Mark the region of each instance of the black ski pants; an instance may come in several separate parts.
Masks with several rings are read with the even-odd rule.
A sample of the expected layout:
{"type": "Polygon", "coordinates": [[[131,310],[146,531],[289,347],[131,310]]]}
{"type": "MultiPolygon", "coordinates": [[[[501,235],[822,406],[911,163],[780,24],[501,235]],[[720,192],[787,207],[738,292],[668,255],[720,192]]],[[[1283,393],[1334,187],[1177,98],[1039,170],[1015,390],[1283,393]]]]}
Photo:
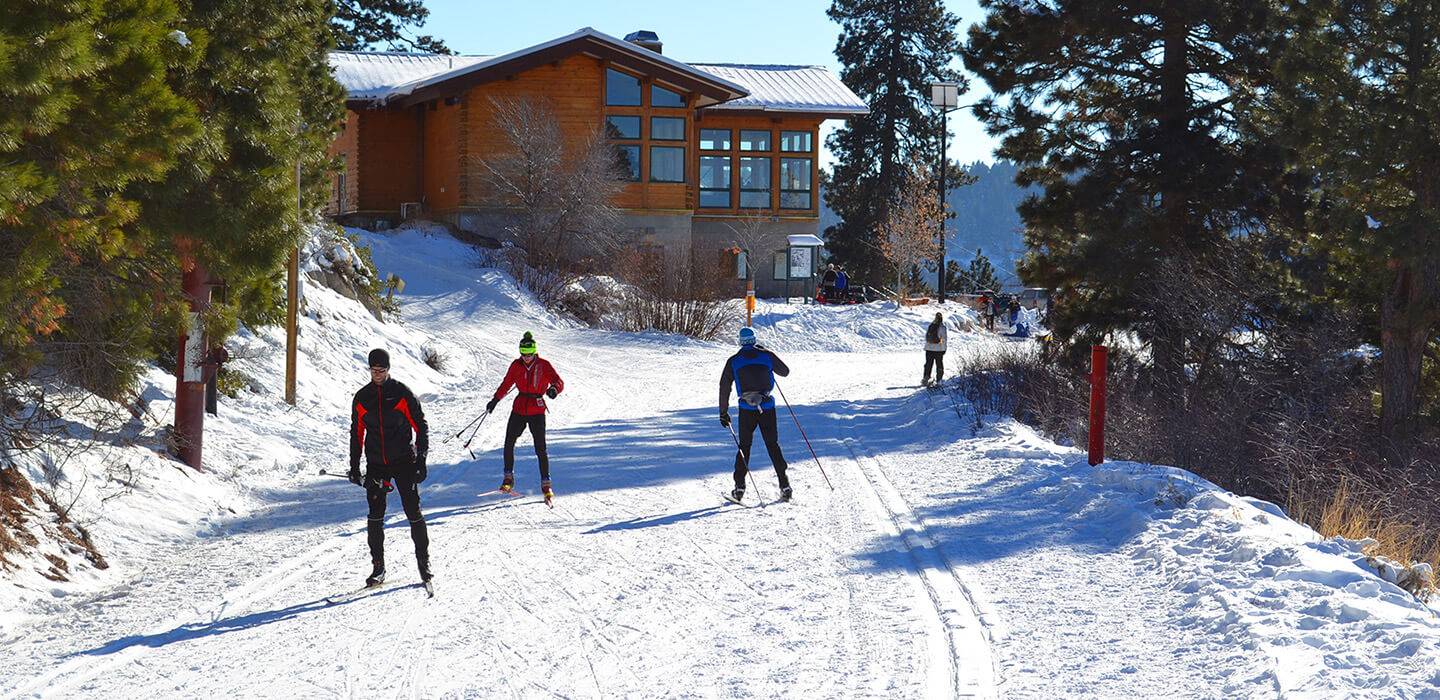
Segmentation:
{"type": "Polygon", "coordinates": [[[774,410],[762,411],[742,409],[739,410],[738,435],[740,450],[735,459],[734,474],[735,488],[744,490],[755,429],[759,428],[778,479],[781,488],[789,488],[789,482],[786,474],[787,464],[778,442],[777,415],[774,410]]]}
{"type": "Polygon", "coordinates": [[[943,360],[945,351],[931,351],[927,350],[923,376],[923,381],[928,382],[931,375],[932,364],[935,372],[935,381],[940,382],[943,378],[944,371],[943,360]]]}
{"type": "MultiPolygon", "coordinates": [[[[391,482],[399,496],[409,523],[411,537],[414,543],[417,562],[428,563],[428,535],[427,526],[420,506],[419,485],[413,479],[413,469],[406,465],[398,471],[404,475],[391,478],[391,482]]],[[[387,494],[382,483],[384,467],[369,467],[366,487],[369,510],[367,520],[367,537],[372,561],[384,562],[384,543],[383,523],[387,505],[387,494]]]]}
{"type": "Polygon", "coordinates": [[[534,443],[535,453],[538,461],[541,479],[550,480],[545,434],[545,414],[527,416],[512,412],[507,424],[504,447],[504,472],[513,473],[515,458],[514,453],[517,440],[528,426],[534,443]]]}

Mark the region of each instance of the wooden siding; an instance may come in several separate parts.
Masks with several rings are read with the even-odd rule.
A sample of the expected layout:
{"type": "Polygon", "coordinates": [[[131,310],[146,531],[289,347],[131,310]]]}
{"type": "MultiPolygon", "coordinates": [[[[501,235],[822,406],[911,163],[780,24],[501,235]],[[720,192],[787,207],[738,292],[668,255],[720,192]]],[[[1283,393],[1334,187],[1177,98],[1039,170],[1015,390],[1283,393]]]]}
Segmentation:
{"type": "Polygon", "coordinates": [[[340,162],[341,171],[333,175],[326,209],[326,213],[333,216],[355,211],[359,206],[359,147],[358,143],[359,117],[355,111],[347,109],[340,133],[327,151],[327,155],[340,162]]]}
{"type": "Polygon", "coordinates": [[[402,203],[422,201],[422,171],[421,167],[423,146],[420,136],[421,114],[417,109],[393,110],[363,110],[359,113],[358,146],[360,151],[358,209],[367,212],[399,212],[402,203]]]}
{"type": "Polygon", "coordinates": [[[444,100],[438,100],[423,106],[424,135],[423,184],[424,201],[428,212],[449,212],[457,208],[461,202],[460,179],[460,125],[461,108],[457,105],[446,105],[444,100]]]}
{"type": "Polygon", "coordinates": [[[544,99],[554,113],[569,147],[574,147],[601,125],[601,92],[603,88],[603,71],[599,59],[577,55],[560,61],[534,68],[510,78],[480,85],[470,89],[462,98],[464,124],[457,129],[456,168],[465,184],[461,205],[477,207],[496,206],[495,195],[487,183],[483,167],[474,161],[490,154],[502,153],[511,148],[495,123],[494,101],[518,99],[544,99]]]}

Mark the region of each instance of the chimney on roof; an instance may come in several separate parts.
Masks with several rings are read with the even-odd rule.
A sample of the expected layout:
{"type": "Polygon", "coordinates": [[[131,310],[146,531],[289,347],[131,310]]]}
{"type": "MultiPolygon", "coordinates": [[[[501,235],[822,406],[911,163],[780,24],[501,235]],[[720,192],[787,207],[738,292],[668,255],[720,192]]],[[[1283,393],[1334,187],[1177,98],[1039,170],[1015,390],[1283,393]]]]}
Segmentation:
{"type": "Polygon", "coordinates": [[[655,32],[648,30],[640,30],[630,33],[625,37],[625,41],[636,44],[636,45],[654,52],[658,54],[662,52],[663,45],[655,32]]]}

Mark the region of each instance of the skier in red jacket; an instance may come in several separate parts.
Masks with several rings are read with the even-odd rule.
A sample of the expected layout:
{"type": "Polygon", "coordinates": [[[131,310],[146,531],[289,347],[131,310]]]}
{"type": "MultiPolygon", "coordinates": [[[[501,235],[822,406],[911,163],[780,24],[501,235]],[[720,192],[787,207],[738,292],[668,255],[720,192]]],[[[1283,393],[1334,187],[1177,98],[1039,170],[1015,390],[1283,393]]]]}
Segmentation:
{"type": "Polygon", "coordinates": [[[546,397],[555,398],[564,388],[564,383],[551,364],[537,355],[536,343],[530,332],[525,332],[519,346],[520,357],[512,362],[500,386],[486,407],[487,413],[492,411],[513,386],[518,391],[507,426],[504,449],[504,476],[500,491],[510,493],[514,486],[514,449],[517,440],[528,426],[531,433],[541,475],[541,490],[548,505],[554,501],[545,440],[546,397]]]}

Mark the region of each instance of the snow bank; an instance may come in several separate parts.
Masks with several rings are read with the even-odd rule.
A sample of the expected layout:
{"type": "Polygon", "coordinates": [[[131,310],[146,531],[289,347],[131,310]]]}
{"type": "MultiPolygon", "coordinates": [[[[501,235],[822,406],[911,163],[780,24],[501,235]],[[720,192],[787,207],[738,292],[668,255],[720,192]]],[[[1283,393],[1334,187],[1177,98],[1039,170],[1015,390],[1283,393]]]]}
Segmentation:
{"type": "Polygon", "coordinates": [[[1114,461],[1090,469],[1076,452],[1053,445],[1024,426],[1006,420],[993,426],[991,457],[1018,458],[1035,477],[1054,484],[1057,504],[1082,503],[1086,529],[1123,540],[1122,550],[1143,568],[1164,577],[1172,590],[1184,595],[1183,604],[1162,611],[1178,634],[1194,632],[1210,646],[1196,653],[1230,655],[1233,667],[1219,693],[1227,696],[1277,693],[1306,697],[1440,697],[1440,609],[1419,601],[1396,584],[1393,569],[1388,576],[1377,575],[1375,560],[1363,553],[1367,542],[1324,537],[1289,518],[1274,504],[1235,495],[1188,471],[1169,467],[1114,461]]]}
{"type": "MultiPolygon", "coordinates": [[[[347,228],[383,262],[378,275],[400,274],[411,293],[447,292],[437,302],[410,308],[406,312],[513,325],[515,333],[483,343],[459,342],[421,332],[401,319],[380,322],[357,301],[310,279],[303,286],[304,314],[300,317],[296,407],[284,403],[284,328],[241,329],[226,343],[232,359],[227,368],[241,377],[244,387],[236,398],[220,397],[219,415],[205,417],[204,471],[194,471],[166,454],[166,439],[174,412],[174,376],[164,368],[151,367],[142,378],[138,416],[121,426],[99,425],[86,414],[66,415],[70,437],[57,449],[21,455],[18,465],[36,487],[46,485],[46,471],[56,475],[55,497],[90,534],[109,567],[97,570],[78,549],[59,541],[45,542],[0,579],[0,634],[35,615],[64,613],[86,604],[99,589],[130,578],[199,538],[226,537],[229,526],[271,503],[270,495],[312,477],[321,469],[344,471],[349,395],[366,381],[365,357],[371,347],[388,348],[394,370],[423,401],[441,391],[464,391],[454,383],[472,364],[507,364],[520,333],[529,328],[570,326],[547,312],[504,273],[471,265],[473,249],[440,231],[403,229],[381,234],[347,228]],[[434,371],[423,361],[427,346],[446,358],[445,373],[434,371]],[[46,555],[64,560],[68,570],[62,582],[45,577],[55,565],[46,555]]],[[[329,229],[318,227],[302,255],[304,269],[311,275],[356,263],[358,257],[350,241],[334,240],[329,229]]],[[[125,414],[126,407],[108,406],[111,412],[125,414]]]]}
{"type": "Polygon", "coordinates": [[[969,306],[958,302],[907,307],[888,301],[841,306],[758,301],[752,324],[762,343],[777,351],[810,351],[839,352],[923,350],[926,331],[936,312],[943,312],[949,332],[948,341],[951,348],[980,341],[978,315],[969,306]]]}

